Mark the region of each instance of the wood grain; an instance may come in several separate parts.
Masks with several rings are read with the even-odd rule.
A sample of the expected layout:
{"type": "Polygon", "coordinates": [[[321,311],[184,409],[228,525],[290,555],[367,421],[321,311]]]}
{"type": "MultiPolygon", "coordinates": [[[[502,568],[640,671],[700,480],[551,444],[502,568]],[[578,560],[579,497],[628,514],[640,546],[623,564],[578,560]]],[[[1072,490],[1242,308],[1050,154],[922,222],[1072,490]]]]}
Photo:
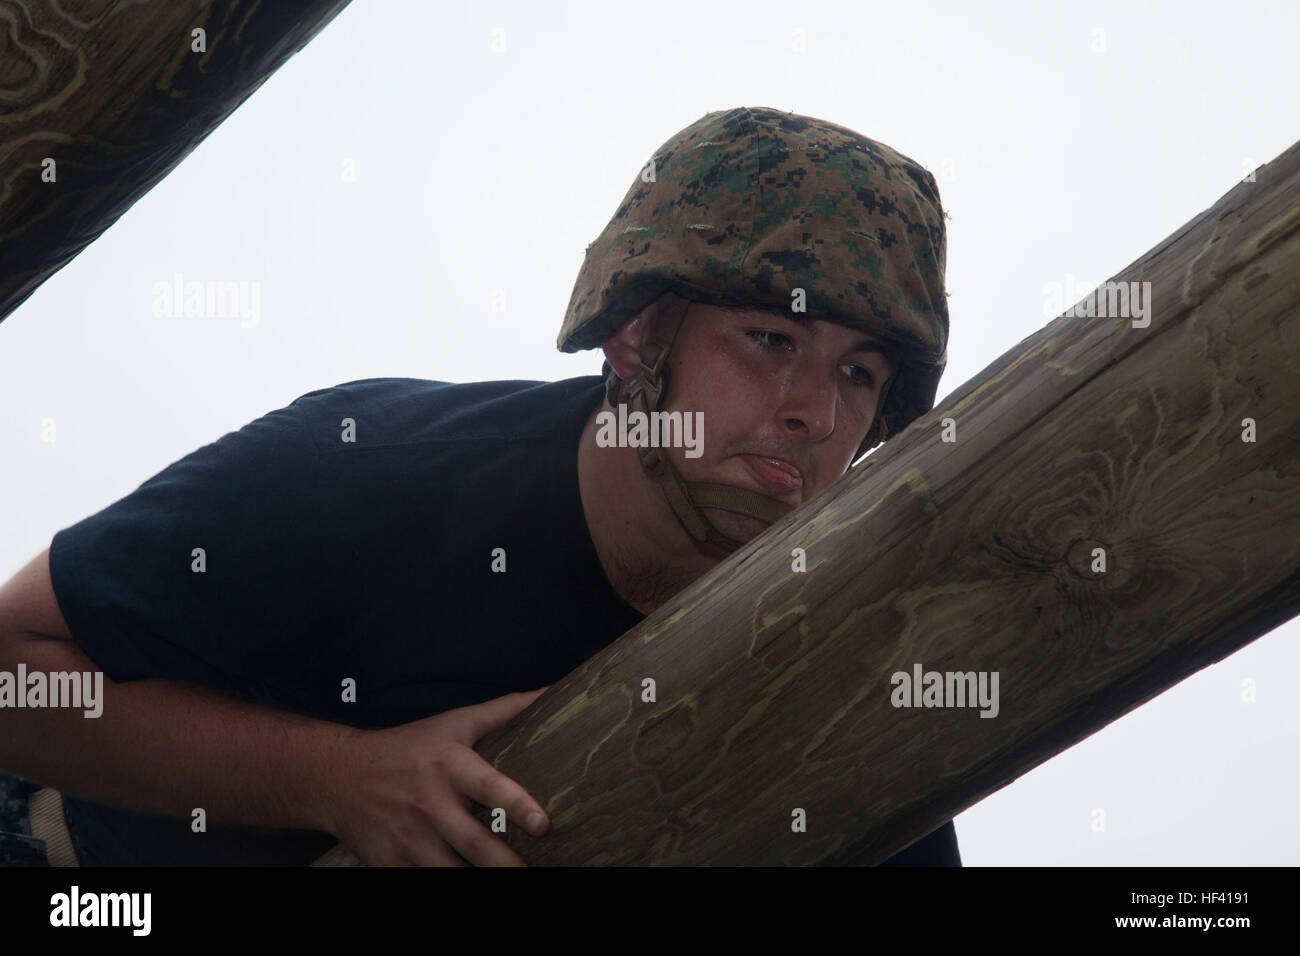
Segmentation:
{"type": "Polygon", "coordinates": [[[346,5],[349,0],[63,0],[0,0],[0,321],[122,215],[346,5]],[[192,52],[192,29],[206,30],[206,52],[192,52]],[[56,161],[56,181],[42,181],[43,163],[48,157],[56,161]]]}

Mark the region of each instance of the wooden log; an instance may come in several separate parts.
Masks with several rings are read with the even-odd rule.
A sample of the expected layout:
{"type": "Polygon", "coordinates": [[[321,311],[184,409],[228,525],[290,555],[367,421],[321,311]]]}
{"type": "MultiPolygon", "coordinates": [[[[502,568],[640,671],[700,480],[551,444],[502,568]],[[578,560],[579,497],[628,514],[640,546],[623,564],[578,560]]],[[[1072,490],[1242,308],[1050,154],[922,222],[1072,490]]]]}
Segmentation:
{"type": "Polygon", "coordinates": [[[84,249],[191,151],[285,61],[311,40],[349,0],[157,0],[147,3],[121,3],[99,0],[71,3],[52,0],[11,0],[0,6],[0,246],[0,321],[18,307],[41,283],[84,249]],[[195,30],[202,30],[204,51],[196,51],[195,30]]]}
{"type": "MultiPolygon", "coordinates": [[[[532,839],[512,824],[504,837],[529,864],[876,864],[1039,764],[1300,612],[1300,148],[1299,143],[1121,273],[1119,281],[1150,282],[1151,321],[1063,316],[1016,346],[836,484],[761,535],[549,690],[509,724],[480,741],[478,751],[542,802],[553,822],[548,835],[532,839]],[[924,670],[999,673],[998,715],[987,719],[971,708],[895,707],[892,676],[924,670]],[[807,572],[791,571],[796,547],[806,552],[807,572]],[[644,680],[656,681],[657,702],[643,699],[644,680]],[[955,423],[955,442],[942,441],[944,420],[955,423]],[[806,812],[807,832],[791,828],[798,810],[806,812]]],[[[341,847],[322,863],[356,864],[341,847]]]]}

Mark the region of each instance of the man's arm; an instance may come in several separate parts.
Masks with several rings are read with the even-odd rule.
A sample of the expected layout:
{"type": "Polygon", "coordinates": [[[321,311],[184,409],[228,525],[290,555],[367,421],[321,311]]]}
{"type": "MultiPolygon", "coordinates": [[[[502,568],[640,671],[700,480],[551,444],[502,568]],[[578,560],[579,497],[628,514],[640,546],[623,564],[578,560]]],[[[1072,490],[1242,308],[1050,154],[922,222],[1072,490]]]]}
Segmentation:
{"type": "MultiPolygon", "coordinates": [[[[0,709],[0,768],[94,802],[187,819],[195,808],[203,808],[210,823],[236,826],[315,829],[332,833],[367,864],[523,865],[518,855],[469,814],[465,799],[506,810],[508,819],[537,836],[550,824],[538,803],[518,784],[490,766],[473,750],[474,742],[530,705],[542,690],[516,693],[381,731],[363,731],[230,698],[189,682],[156,679],[114,683],[104,678],[101,716],[88,719],[80,708],[0,709]]],[[[75,643],[53,593],[47,548],[0,590],[0,671],[76,672],[99,670],[75,643]]]]}
{"type": "MultiPolygon", "coordinates": [[[[361,733],[347,726],[313,719],[230,698],[194,684],[167,680],[142,680],[119,684],[104,678],[101,716],[88,719],[80,708],[5,708],[0,711],[0,768],[91,801],[187,819],[195,808],[203,808],[210,823],[247,826],[327,829],[320,802],[327,781],[338,779],[345,745],[361,733]]],[[[16,675],[20,662],[28,672],[93,672],[99,669],[75,643],[53,593],[47,548],[0,589],[0,670],[16,675]]]]}

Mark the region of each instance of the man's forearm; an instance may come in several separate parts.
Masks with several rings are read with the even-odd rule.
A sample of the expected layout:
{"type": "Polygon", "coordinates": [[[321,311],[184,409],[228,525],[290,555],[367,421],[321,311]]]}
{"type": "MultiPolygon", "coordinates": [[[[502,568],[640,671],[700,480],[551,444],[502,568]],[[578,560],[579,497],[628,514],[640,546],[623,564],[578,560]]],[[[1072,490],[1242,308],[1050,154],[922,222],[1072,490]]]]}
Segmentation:
{"type": "MultiPolygon", "coordinates": [[[[101,716],[88,719],[82,709],[62,707],[0,708],[0,768],[84,799],[135,810],[183,818],[202,807],[210,824],[325,829],[323,797],[339,772],[346,745],[361,733],[346,726],[308,718],[231,698],[193,684],[162,680],[141,680],[117,685],[104,677],[101,716]]],[[[29,635],[0,635],[0,670],[16,674],[21,662],[29,673],[82,672],[99,670],[73,641],[29,635]]]]}

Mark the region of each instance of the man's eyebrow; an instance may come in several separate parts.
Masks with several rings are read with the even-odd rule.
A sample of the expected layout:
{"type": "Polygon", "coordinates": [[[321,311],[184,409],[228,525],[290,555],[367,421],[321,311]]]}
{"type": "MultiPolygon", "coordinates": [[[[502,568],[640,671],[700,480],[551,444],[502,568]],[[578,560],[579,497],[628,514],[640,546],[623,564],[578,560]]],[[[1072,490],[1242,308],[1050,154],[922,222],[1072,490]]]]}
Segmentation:
{"type": "MultiPolygon", "coordinates": [[[[778,316],[802,326],[811,331],[816,332],[812,324],[815,320],[824,319],[823,315],[794,313],[777,307],[752,307],[738,306],[733,308],[739,312],[758,312],[778,316]]],[[[854,352],[862,352],[878,354],[891,362],[897,362],[899,352],[897,346],[874,337],[863,337],[855,343],[849,351],[854,352]]]]}
{"type": "Polygon", "coordinates": [[[858,342],[852,347],[851,351],[858,351],[879,354],[887,358],[893,358],[893,350],[886,344],[875,339],[869,338],[864,338],[858,342]]]}
{"type": "Polygon", "coordinates": [[[865,337],[860,339],[851,347],[850,352],[860,352],[879,355],[891,364],[897,364],[899,359],[899,351],[897,346],[879,339],[871,337],[865,337]]]}

